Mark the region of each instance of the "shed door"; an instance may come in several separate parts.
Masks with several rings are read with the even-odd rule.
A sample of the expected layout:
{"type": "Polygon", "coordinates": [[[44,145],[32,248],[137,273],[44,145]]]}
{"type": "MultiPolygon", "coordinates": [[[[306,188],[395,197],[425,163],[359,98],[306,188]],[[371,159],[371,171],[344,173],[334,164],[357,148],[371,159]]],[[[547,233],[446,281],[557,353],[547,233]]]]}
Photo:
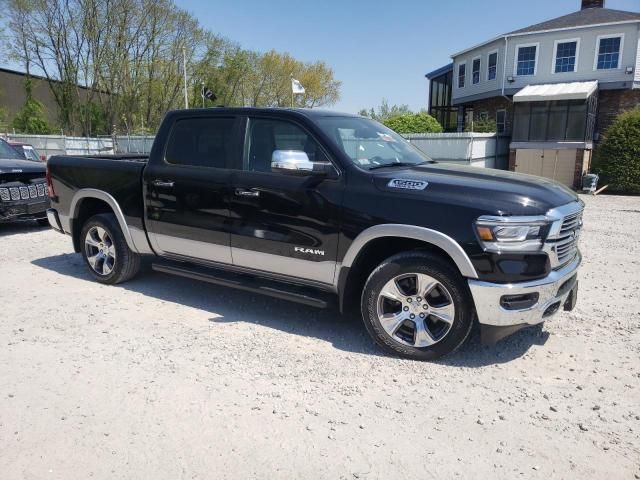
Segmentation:
{"type": "Polygon", "coordinates": [[[524,173],[541,176],[555,180],[572,188],[574,181],[574,171],[576,159],[576,149],[555,149],[551,150],[547,149],[543,150],[539,149],[518,149],[516,155],[516,172],[524,173]]]}

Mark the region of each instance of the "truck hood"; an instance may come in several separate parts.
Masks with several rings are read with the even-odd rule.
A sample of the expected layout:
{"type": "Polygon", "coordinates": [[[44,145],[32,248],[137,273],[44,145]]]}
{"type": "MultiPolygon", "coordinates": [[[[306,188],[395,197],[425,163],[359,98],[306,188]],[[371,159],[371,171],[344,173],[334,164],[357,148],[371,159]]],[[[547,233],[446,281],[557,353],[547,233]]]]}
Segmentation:
{"type": "Polygon", "coordinates": [[[464,205],[498,215],[541,215],[551,209],[578,200],[577,195],[567,187],[552,180],[536,176],[485,168],[444,164],[425,164],[405,168],[399,167],[379,170],[374,173],[374,183],[380,190],[409,195],[418,195],[444,203],[464,205]],[[390,182],[396,179],[421,182],[427,182],[427,186],[422,190],[412,190],[404,188],[403,182],[390,182]]]}
{"type": "Polygon", "coordinates": [[[9,159],[0,159],[0,174],[9,173],[40,173],[44,174],[46,172],[46,168],[44,164],[39,163],[32,161],[27,160],[9,159]]]}

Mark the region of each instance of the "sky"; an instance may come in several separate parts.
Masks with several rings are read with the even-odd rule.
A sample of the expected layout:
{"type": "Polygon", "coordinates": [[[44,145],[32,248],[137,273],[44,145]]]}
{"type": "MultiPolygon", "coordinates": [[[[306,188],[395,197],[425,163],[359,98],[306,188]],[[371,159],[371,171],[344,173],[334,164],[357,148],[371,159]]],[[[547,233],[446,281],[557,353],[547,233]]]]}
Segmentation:
{"type": "MultiPolygon", "coordinates": [[[[176,0],[177,4],[194,14],[205,27],[240,43],[243,47],[259,51],[276,50],[289,53],[304,62],[325,61],[334,71],[335,77],[342,82],[341,100],[330,109],[354,113],[361,109],[377,106],[384,97],[392,104],[407,104],[414,111],[427,108],[428,83],[425,74],[450,62],[450,54],[504,33],[579,10],[581,0],[398,0],[394,1],[364,0],[319,0],[311,1],[289,0],[176,0]]],[[[606,8],[640,12],[640,0],[606,0],[606,8]]]]}

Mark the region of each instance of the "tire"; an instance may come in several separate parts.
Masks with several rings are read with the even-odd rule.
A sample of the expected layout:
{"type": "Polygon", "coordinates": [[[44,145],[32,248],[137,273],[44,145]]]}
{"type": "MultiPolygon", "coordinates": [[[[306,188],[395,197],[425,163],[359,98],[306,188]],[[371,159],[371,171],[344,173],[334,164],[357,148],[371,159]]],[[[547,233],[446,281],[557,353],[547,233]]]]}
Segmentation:
{"type": "Polygon", "coordinates": [[[138,273],[140,266],[140,255],[130,250],[114,214],[97,214],[86,221],[82,228],[80,236],[81,254],[92,275],[98,282],[106,284],[118,284],[131,279],[138,273]],[[87,238],[91,231],[91,239],[87,238]],[[92,261],[88,256],[91,255],[92,261]]]}
{"type": "Polygon", "coordinates": [[[457,269],[441,257],[427,252],[409,251],[392,256],[381,263],[370,275],[365,284],[361,301],[362,315],[366,329],[376,343],[386,351],[402,357],[418,360],[433,360],[453,352],[463,344],[469,335],[473,326],[474,310],[470,292],[467,285],[457,269]],[[425,290],[420,294],[419,289],[425,290]]]}
{"type": "Polygon", "coordinates": [[[39,226],[44,227],[51,227],[47,218],[39,218],[41,219],[36,219],[36,223],[37,222],[39,226]]]}

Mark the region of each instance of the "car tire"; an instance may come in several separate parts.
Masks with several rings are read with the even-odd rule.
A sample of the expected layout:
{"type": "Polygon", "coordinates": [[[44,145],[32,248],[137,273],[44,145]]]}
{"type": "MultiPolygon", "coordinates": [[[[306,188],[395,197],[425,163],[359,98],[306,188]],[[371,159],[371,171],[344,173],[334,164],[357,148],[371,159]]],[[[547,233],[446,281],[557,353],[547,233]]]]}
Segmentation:
{"type": "Polygon", "coordinates": [[[455,266],[439,255],[428,252],[412,251],[397,254],[383,261],[369,276],[364,287],[361,300],[362,316],[367,330],[378,345],[388,352],[406,358],[421,360],[433,360],[453,352],[463,344],[471,332],[474,316],[474,308],[470,292],[466,283],[455,266]]]}
{"type": "Polygon", "coordinates": [[[137,274],[140,268],[140,256],[129,248],[114,214],[103,214],[95,215],[87,220],[82,228],[80,236],[81,254],[92,275],[98,282],[106,284],[118,284],[131,279],[137,274]]]}

